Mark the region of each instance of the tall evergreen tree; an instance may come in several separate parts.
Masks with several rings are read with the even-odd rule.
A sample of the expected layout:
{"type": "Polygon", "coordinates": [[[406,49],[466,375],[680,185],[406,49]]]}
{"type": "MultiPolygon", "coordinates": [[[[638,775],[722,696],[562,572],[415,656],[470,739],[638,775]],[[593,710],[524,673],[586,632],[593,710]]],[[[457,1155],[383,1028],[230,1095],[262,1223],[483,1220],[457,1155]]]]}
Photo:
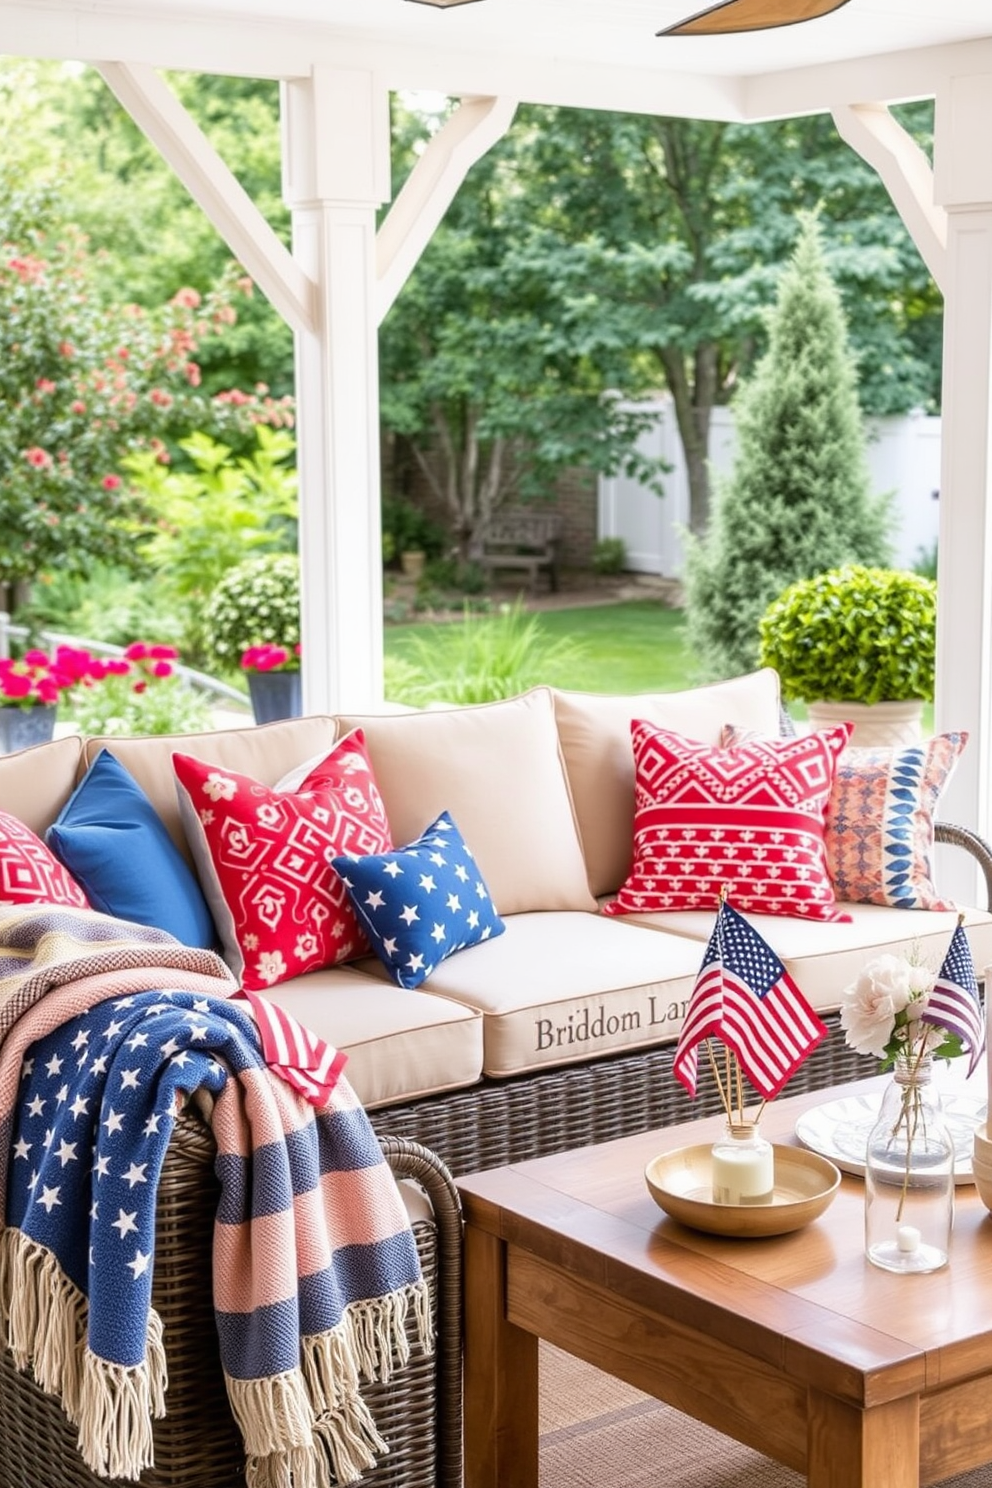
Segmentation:
{"type": "Polygon", "coordinates": [[[686,611],[688,634],[703,671],[709,676],[735,676],[756,666],[759,648],[758,619],[787,584],[851,561],[883,565],[889,557],[887,498],[871,495],[864,430],[844,315],[838,292],[827,270],[817,220],[812,214],[803,219],[796,249],[780,280],[776,302],[769,320],[769,345],[750,382],[742,387],[735,402],[738,448],[730,476],[717,490],[710,528],[702,538],[687,538],[686,611]]]}

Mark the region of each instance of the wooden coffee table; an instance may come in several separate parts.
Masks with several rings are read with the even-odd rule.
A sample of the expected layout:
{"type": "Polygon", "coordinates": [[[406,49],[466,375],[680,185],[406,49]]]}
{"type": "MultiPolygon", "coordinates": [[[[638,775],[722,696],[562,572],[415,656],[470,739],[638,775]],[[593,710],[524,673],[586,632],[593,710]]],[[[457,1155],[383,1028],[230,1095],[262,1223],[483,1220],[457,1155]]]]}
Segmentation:
{"type": "MultiPolygon", "coordinates": [[[[785,1236],[753,1240],[717,1238],[683,1228],[659,1210],[645,1187],[643,1168],[658,1153],[716,1136],[723,1122],[709,1119],[459,1179],[466,1217],[465,1453],[467,1488],[538,1488],[538,1338],[549,1342],[806,1475],[811,1488],[914,1488],[992,1460],[992,1218],[972,1185],[958,1186],[950,1265],[931,1275],[892,1275],[870,1266],[863,1255],[863,1184],[846,1176],[830,1209],[807,1228],[785,1236]]],[[[800,1111],[863,1087],[851,1086],[775,1101],[765,1112],[761,1129],[776,1142],[794,1143],[793,1126],[800,1111]]]]}

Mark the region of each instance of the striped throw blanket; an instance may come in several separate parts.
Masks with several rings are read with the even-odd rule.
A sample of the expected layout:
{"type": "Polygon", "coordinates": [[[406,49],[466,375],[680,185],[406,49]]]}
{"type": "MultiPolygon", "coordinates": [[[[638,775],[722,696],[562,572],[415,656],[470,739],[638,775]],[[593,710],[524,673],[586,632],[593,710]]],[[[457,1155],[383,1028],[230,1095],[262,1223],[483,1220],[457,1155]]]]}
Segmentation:
{"type": "Polygon", "coordinates": [[[334,1060],[334,1090],[310,1102],[265,1060],[256,1009],[236,999],[237,988],[219,957],[185,948],[167,936],[89,912],[0,906],[0,1167],[5,1181],[6,1211],[0,1238],[0,1309],[15,1362],[55,1396],[78,1428],[81,1456],[100,1475],[135,1479],[153,1463],[151,1420],[165,1412],[167,1384],[161,1324],[151,1305],[157,1182],[175,1118],[191,1098],[211,1114],[221,1192],[214,1237],[214,1304],[229,1400],[245,1442],[248,1481],[257,1488],[323,1488],[357,1479],[387,1449],[360,1395],[361,1379],[384,1379],[408,1357],[407,1317],[411,1310],[422,1346],[431,1347],[428,1299],[404,1205],[364,1112],[334,1060]]]}

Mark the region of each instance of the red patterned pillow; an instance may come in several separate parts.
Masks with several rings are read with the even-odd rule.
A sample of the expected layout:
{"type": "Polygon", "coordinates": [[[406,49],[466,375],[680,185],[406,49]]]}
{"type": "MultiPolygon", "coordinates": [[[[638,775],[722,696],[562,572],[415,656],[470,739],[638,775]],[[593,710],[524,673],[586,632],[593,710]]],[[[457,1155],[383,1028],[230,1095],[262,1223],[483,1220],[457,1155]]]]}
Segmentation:
{"type": "Polygon", "coordinates": [[[27,904],[41,903],[89,908],[89,901],[77,882],[36,835],[18,819],[4,812],[0,812],[0,902],[27,904]]]}
{"type": "Polygon", "coordinates": [[[349,734],[292,789],[269,788],[250,778],[179,753],[173,755],[184,828],[221,941],[225,959],[246,989],[258,991],[319,967],[335,964],[370,951],[340,878],[331,866],[331,858],[343,854],[362,855],[390,850],[393,842],[360,729],[349,734]]]}
{"type": "Polygon", "coordinates": [[[631,724],[635,765],[634,864],[616,899],[604,907],[607,914],[703,909],[716,911],[722,887],[727,887],[735,907],[743,912],[794,916],[826,921],[849,920],[836,904],[824,853],[824,818],[838,759],[851,733],[848,723],[792,739],[754,740],[733,749],[719,749],[635,719],[631,724]]]}

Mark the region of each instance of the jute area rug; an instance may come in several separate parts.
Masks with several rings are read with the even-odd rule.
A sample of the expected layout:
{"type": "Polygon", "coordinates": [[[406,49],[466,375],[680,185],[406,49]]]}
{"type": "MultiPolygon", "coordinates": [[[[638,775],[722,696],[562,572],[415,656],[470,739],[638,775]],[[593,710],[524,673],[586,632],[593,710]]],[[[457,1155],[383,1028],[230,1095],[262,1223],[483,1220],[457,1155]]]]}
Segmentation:
{"type": "MultiPolygon", "coordinates": [[[[546,1344],[540,1344],[540,1488],[806,1488],[806,1478],[546,1344]]],[[[944,1480],[940,1488],[992,1488],[992,1466],[944,1480]]]]}

